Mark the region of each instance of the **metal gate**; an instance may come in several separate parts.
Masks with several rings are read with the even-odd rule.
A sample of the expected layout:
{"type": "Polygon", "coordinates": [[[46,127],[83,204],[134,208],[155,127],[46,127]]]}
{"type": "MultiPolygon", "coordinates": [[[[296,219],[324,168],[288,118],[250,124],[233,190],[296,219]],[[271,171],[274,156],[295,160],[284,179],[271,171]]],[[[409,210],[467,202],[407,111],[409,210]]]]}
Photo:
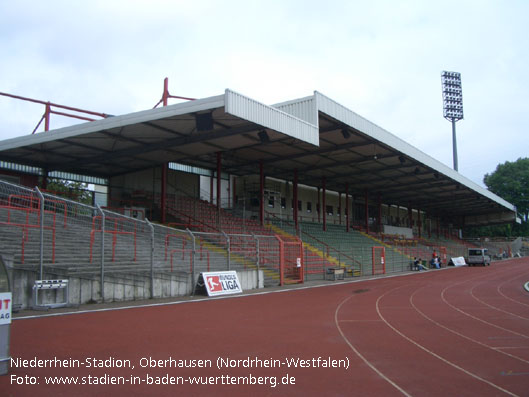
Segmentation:
{"type": "Polygon", "coordinates": [[[279,242],[280,252],[280,285],[298,283],[302,283],[304,280],[304,260],[302,242],[299,238],[276,235],[279,242]]]}
{"type": "Polygon", "coordinates": [[[373,246],[372,249],[372,274],[374,275],[381,274],[385,274],[386,272],[385,248],[386,247],[377,246],[373,246]]]}

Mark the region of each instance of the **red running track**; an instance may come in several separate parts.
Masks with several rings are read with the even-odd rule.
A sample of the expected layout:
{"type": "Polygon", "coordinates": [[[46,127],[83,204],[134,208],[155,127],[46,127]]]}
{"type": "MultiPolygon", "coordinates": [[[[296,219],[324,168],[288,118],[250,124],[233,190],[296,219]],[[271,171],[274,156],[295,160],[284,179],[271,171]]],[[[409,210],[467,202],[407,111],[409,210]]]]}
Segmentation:
{"type": "Polygon", "coordinates": [[[529,293],[522,288],[529,279],[529,258],[494,263],[489,267],[463,267],[345,283],[330,282],[327,286],[261,294],[253,294],[232,298],[48,317],[14,320],[11,329],[11,354],[14,359],[27,360],[25,367],[11,368],[9,375],[0,377],[0,396],[164,396],[241,395],[409,396],[529,396],[529,293]],[[231,367],[217,368],[218,359],[230,359],[231,367]],[[167,367],[153,366],[150,359],[165,360],[167,367]],[[85,384],[50,384],[51,380],[85,384]],[[196,366],[189,368],[177,367],[190,363],[196,366]],[[69,369],[58,362],[73,364],[69,369]],[[156,384],[171,381],[176,384],[156,384]]]}

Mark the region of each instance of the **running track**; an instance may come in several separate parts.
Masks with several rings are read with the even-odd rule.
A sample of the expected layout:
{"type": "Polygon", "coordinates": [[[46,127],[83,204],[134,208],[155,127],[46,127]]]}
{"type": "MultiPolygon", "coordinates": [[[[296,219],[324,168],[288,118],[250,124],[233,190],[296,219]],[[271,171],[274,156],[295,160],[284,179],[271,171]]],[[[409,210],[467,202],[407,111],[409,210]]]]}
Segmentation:
{"type": "Polygon", "coordinates": [[[204,395],[257,396],[275,395],[362,396],[529,396],[529,293],[522,287],[529,279],[529,258],[523,258],[494,263],[489,267],[455,268],[347,283],[330,282],[323,287],[287,290],[271,293],[246,295],[235,298],[197,301],[175,304],[15,320],[11,328],[11,356],[24,359],[71,359],[85,362],[86,358],[128,360],[135,368],[12,368],[9,375],[0,377],[0,396],[200,396],[204,395]],[[147,375],[161,380],[165,375],[184,378],[201,376],[217,383],[241,381],[261,378],[262,385],[192,385],[188,382],[180,385],[147,385],[147,375]],[[89,376],[100,378],[106,376],[122,377],[121,385],[45,385],[46,376],[89,376]],[[158,359],[212,360],[212,368],[141,368],[142,358],[158,359]],[[282,364],[272,368],[244,367],[242,362],[232,368],[216,368],[217,357],[240,359],[276,360],[282,364]],[[40,385],[11,385],[11,375],[35,377],[40,385]],[[348,368],[324,368],[321,363],[329,358],[348,364],[348,368]],[[310,367],[288,368],[289,359],[309,359],[310,367]],[[295,384],[270,386],[271,378],[286,379],[295,384]],[[133,376],[144,381],[140,384],[130,384],[133,376]]]}

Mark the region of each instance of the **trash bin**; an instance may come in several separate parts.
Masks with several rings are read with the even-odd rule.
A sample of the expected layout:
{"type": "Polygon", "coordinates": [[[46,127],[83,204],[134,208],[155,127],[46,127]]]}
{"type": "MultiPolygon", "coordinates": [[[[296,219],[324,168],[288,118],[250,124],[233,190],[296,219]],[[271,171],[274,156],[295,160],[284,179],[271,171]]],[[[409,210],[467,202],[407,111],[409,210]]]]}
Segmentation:
{"type": "Polygon", "coordinates": [[[10,331],[12,307],[12,296],[7,271],[2,257],[0,254],[0,375],[7,375],[10,364],[10,357],[9,353],[10,343],[10,331]]]}

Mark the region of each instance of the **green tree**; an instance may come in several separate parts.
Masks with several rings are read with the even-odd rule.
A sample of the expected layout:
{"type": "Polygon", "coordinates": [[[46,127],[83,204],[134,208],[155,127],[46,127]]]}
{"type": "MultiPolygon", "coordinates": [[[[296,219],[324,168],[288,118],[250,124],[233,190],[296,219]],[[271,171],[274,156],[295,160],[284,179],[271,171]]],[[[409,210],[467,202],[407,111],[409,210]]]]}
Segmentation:
{"type": "Polygon", "coordinates": [[[57,179],[48,179],[46,191],[56,195],[64,197],[74,201],[80,202],[85,204],[92,205],[92,197],[91,193],[88,189],[87,184],[83,183],[57,179]]]}
{"type": "Polygon", "coordinates": [[[512,230],[513,235],[527,235],[529,231],[529,158],[521,158],[514,162],[506,162],[497,166],[495,171],[484,176],[484,182],[490,191],[505,199],[516,206],[518,215],[522,220],[522,225],[514,224],[512,230]]]}

